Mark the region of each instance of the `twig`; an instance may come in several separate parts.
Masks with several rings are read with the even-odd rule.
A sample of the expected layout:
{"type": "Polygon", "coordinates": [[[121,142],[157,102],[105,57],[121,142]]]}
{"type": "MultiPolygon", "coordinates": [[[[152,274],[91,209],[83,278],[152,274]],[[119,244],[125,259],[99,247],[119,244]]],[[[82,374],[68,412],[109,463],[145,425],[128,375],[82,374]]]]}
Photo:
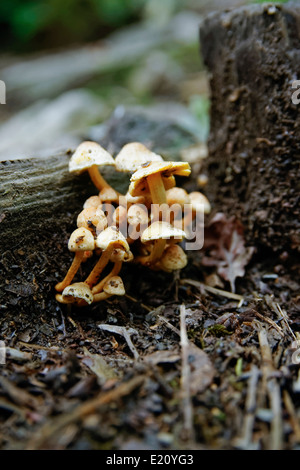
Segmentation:
{"type": "Polygon", "coordinates": [[[114,389],[101,393],[94,398],[89,400],[84,403],[77,406],[71,413],[63,415],[53,419],[50,423],[47,423],[39,430],[38,437],[33,438],[26,447],[26,450],[36,450],[45,448],[51,439],[59,433],[62,429],[71,424],[81,420],[98,410],[102,406],[115,401],[129,394],[143,383],[146,377],[145,375],[140,375],[133,378],[126,383],[122,383],[114,389]]]}
{"type": "Polygon", "coordinates": [[[258,334],[261,351],[262,361],[262,370],[264,382],[264,386],[267,390],[270,402],[272,413],[271,431],[270,442],[270,450],[281,450],[282,446],[283,428],[282,420],[281,397],[280,388],[276,379],[273,375],[274,369],[271,350],[269,344],[266,331],[262,328],[258,334]]]}
{"type": "Polygon", "coordinates": [[[269,318],[264,316],[258,312],[254,310],[253,311],[254,313],[257,317],[271,325],[273,328],[277,330],[279,334],[283,337],[285,336],[283,331],[282,330],[273,320],[269,318]]]}
{"type": "Polygon", "coordinates": [[[141,306],[146,310],[150,312],[153,311],[153,308],[151,308],[148,306],[138,301],[138,300],[131,296],[127,294],[125,294],[125,297],[132,301],[136,303],[139,303],[140,307],[141,306]]]}
{"type": "Polygon", "coordinates": [[[300,443],[300,426],[295,408],[290,395],[287,390],[283,390],[283,398],[286,410],[290,417],[290,422],[292,427],[294,431],[294,438],[297,443],[300,443]]]}
{"type": "Polygon", "coordinates": [[[179,336],[181,335],[180,330],[179,330],[174,326],[165,318],[162,316],[158,315],[158,320],[163,322],[169,329],[179,336]]]}
{"type": "Polygon", "coordinates": [[[193,411],[191,397],[190,384],[190,380],[191,372],[189,362],[189,343],[187,335],[186,326],[186,310],[184,305],[180,305],[180,340],[182,356],[181,388],[182,397],[183,415],[183,429],[184,437],[188,440],[193,437],[193,411]]]}
{"type": "Polygon", "coordinates": [[[135,358],[135,359],[139,359],[139,354],[132,342],[130,336],[133,335],[138,335],[138,333],[135,329],[131,328],[127,328],[113,325],[105,324],[101,324],[97,326],[102,330],[117,334],[123,336],[135,358]]]}
{"type": "Polygon", "coordinates": [[[267,304],[277,315],[279,320],[284,320],[284,322],[290,335],[291,335],[295,341],[296,337],[288,322],[288,317],[287,313],[283,310],[281,308],[279,304],[273,300],[271,296],[267,295],[266,294],[265,299],[265,300],[267,304]]]}
{"type": "Polygon", "coordinates": [[[192,285],[201,289],[203,289],[211,293],[239,301],[241,304],[238,306],[241,306],[244,299],[244,297],[238,294],[237,294],[227,291],[213,287],[209,286],[198,281],[197,281],[190,279],[184,279],[179,282],[182,284],[187,284],[192,285]]]}
{"type": "Polygon", "coordinates": [[[252,442],[252,436],[255,419],[256,400],[256,396],[257,384],[260,376],[260,372],[258,368],[253,364],[249,378],[247,394],[245,405],[246,411],[246,415],[244,419],[243,427],[242,436],[236,440],[235,445],[237,448],[248,450],[257,449],[257,444],[252,442]]]}

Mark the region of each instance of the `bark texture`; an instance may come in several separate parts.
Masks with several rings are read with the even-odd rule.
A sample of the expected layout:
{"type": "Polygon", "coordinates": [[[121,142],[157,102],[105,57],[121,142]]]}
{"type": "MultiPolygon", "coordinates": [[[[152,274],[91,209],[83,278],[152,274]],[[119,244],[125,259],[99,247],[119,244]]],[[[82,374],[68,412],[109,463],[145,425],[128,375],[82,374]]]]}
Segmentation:
{"type": "Polygon", "coordinates": [[[299,176],[300,146],[300,104],[293,104],[292,96],[295,91],[292,87],[293,81],[300,78],[300,6],[295,4],[277,5],[265,4],[248,6],[229,11],[213,13],[207,17],[200,29],[201,48],[204,61],[211,75],[211,128],[209,140],[209,156],[206,169],[210,179],[208,194],[217,209],[225,206],[230,214],[235,214],[242,220],[247,230],[248,241],[281,252],[285,250],[299,250],[300,242],[299,230],[300,226],[299,209],[300,180],[299,176]]]}

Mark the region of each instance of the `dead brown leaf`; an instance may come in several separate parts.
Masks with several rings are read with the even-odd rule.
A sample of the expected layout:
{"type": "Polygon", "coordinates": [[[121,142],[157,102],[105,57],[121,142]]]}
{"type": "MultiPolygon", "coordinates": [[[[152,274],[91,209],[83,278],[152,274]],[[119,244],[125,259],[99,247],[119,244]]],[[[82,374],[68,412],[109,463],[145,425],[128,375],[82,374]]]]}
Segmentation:
{"type": "Polygon", "coordinates": [[[225,214],[221,213],[217,213],[213,218],[205,229],[204,246],[206,253],[202,260],[203,266],[216,266],[218,274],[224,279],[229,281],[232,292],[235,292],[235,281],[237,277],[243,277],[245,273],[245,267],[249,262],[254,252],[254,247],[245,247],[244,232],[244,228],[240,221],[233,217],[227,218],[225,214]]]}

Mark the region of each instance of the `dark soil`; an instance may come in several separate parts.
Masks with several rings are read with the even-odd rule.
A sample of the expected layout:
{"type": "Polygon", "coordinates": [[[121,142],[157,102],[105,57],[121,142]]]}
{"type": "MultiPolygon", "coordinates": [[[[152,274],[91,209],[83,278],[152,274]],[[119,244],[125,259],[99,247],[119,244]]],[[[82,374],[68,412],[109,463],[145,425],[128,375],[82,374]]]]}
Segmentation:
{"type": "MultiPolygon", "coordinates": [[[[280,433],[280,448],[287,449],[297,448],[299,441],[296,410],[299,404],[299,387],[298,366],[292,362],[292,343],[294,339],[284,319],[279,317],[274,306],[278,304],[288,315],[289,327],[295,332],[299,331],[299,282],[292,262],[274,265],[271,257],[262,261],[258,255],[253,257],[244,277],[237,280],[237,292],[246,298],[240,308],[236,300],[213,294],[180,282],[186,278],[202,282],[212,269],[201,266],[202,252],[189,252],[189,265],[177,276],[153,271],[127,264],[122,271],[127,296],[82,308],[58,304],[55,300],[54,284],[64,276],[72,258],[66,247],[67,239],[75,226],[76,214],[65,213],[65,222],[53,230],[50,238],[32,233],[33,242],[28,249],[21,247],[5,251],[1,257],[1,267],[5,282],[1,291],[0,335],[8,349],[6,364],[1,366],[0,424],[2,449],[195,449],[272,448],[276,440],[272,423],[272,393],[264,384],[264,362],[258,336],[261,329],[266,330],[273,360],[273,377],[281,391],[282,401],[278,411],[283,422],[280,433]],[[201,365],[196,370],[198,381],[192,397],[193,425],[190,431],[185,428],[181,385],[182,371],[180,338],[174,327],[180,331],[179,311],[182,304],[186,307],[187,329],[190,342],[204,352],[213,374],[206,379],[201,365]],[[250,441],[241,443],[235,440],[244,436],[250,378],[255,366],[259,372],[253,428],[250,441]],[[132,341],[139,355],[137,361],[123,336],[98,329],[100,324],[133,328],[132,341]],[[96,364],[99,357],[106,361],[106,369],[96,364]],[[21,352],[21,357],[16,357],[16,350],[21,352]],[[88,412],[80,409],[89,405],[88,412]]],[[[78,278],[89,272],[94,260],[90,259],[84,264],[78,278]]],[[[226,282],[223,288],[230,290],[226,282]]]]}

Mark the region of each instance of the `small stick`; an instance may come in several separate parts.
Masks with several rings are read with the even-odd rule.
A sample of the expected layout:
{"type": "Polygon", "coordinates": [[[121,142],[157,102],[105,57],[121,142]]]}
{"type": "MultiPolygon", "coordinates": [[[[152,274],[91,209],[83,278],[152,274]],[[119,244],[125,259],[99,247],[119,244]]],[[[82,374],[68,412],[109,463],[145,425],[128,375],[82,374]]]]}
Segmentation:
{"type": "Polygon", "coordinates": [[[124,337],[129,347],[135,358],[135,359],[139,359],[139,354],[132,342],[130,336],[131,335],[137,335],[138,333],[137,331],[132,328],[127,328],[113,325],[105,324],[101,324],[97,326],[103,330],[118,334],[124,337]]]}
{"type": "Polygon", "coordinates": [[[293,426],[294,434],[294,438],[297,443],[300,443],[300,426],[295,408],[290,395],[287,390],[283,390],[283,398],[285,406],[286,409],[290,417],[290,421],[292,428],[293,426]]]}
{"type": "Polygon", "coordinates": [[[283,331],[282,330],[273,320],[269,318],[264,316],[258,312],[254,310],[253,311],[253,312],[257,317],[271,325],[273,328],[277,330],[279,334],[283,337],[285,336],[283,331]]]}
{"type": "Polygon", "coordinates": [[[190,378],[191,372],[189,362],[189,343],[187,335],[186,326],[186,310],[184,305],[180,305],[180,340],[182,356],[181,388],[182,397],[183,417],[183,428],[184,438],[188,440],[193,437],[193,411],[191,398],[190,383],[190,378]]]}
{"type": "Polygon", "coordinates": [[[263,385],[267,390],[270,402],[270,404],[273,416],[271,424],[270,450],[281,450],[282,446],[283,428],[282,420],[281,397],[280,388],[276,378],[273,377],[274,369],[271,350],[269,344],[266,331],[265,329],[261,329],[258,334],[261,351],[262,361],[263,385]]]}
{"type": "Polygon", "coordinates": [[[257,445],[253,443],[252,438],[253,428],[255,420],[256,400],[256,393],[258,381],[260,376],[260,371],[254,364],[251,369],[248,385],[246,401],[245,403],[246,415],[244,419],[242,435],[241,438],[238,438],[235,443],[236,447],[247,450],[256,449],[257,445]]]}
{"type": "Polygon", "coordinates": [[[187,284],[192,285],[201,289],[201,288],[211,293],[225,297],[235,300],[239,301],[240,302],[239,306],[242,306],[241,302],[244,301],[244,297],[238,294],[237,294],[227,291],[206,285],[198,281],[195,281],[191,279],[183,279],[179,282],[182,284],[187,284]]]}

